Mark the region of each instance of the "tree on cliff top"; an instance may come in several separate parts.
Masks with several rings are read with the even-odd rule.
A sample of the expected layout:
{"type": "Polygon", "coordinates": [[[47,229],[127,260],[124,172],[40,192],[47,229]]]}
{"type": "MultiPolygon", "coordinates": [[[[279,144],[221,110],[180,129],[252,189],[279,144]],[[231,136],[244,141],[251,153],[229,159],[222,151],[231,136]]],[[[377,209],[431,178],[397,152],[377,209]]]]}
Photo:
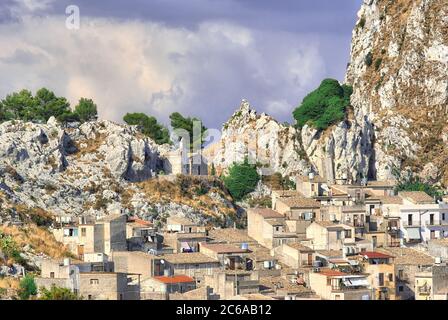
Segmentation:
{"type": "Polygon", "coordinates": [[[293,115],[299,128],[308,123],[312,126],[318,129],[324,130],[330,126],[344,120],[346,108],[350,103],[350,97],[353,91],[351,87],[347,85],[340,85],[338,81],[333,79],[324,79],[319,87],[304,98],[301,105],[293,111],[293,115]]]}
{"type": "Polygon", "coordinates": [[[132,125],[136,125],[143,134],[149,137],[155,141],[159,145],[163,144],[170,143],[170,138],[168,129],[163,126],[164,125],[159,124],[156,118],[151,116],[147,116],[146,114],[142,113],[127,113],[123,119],[127,124],[132,125]]]}

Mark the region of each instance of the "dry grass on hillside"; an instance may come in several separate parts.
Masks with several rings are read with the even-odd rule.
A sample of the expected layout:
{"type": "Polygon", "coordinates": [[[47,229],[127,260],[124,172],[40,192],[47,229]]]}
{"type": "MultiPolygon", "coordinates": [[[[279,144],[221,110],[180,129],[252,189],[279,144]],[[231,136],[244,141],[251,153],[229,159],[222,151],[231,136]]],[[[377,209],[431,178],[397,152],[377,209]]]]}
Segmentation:
{"type": "Polygon", "coordinates": [[[202,178],[186,176],[178,176],[175,182],[162,179],[152,179],[136,184],[147,197],[150,202],[173,202],[189,206],[201,211],[210,216],[225,215],[236,215],[235,208],[229,208],[219,201],[209,196],[211,192],[217,193],[228,201],[232,201],[231,196],[223,190],[222,182],[215,178],[202,178]],[[215,211],[217,210],[219,214],[215,211]]]}
{"type": "Polygon", "coordinates": [[[56,241],[53,235],[47,230],[43,228],[38,227],[34,224],[30,224],[23,227],[12,226],[10,227],[0,226],[0,232],[4,234],[12,236],[13,240],[15,241],[19,248],[23,248],[24,246],[28,244],[34,249],[36,253],[42,253],[53,258],[60,258],[70,256],[70,254],[63,244],[56,241]]]}

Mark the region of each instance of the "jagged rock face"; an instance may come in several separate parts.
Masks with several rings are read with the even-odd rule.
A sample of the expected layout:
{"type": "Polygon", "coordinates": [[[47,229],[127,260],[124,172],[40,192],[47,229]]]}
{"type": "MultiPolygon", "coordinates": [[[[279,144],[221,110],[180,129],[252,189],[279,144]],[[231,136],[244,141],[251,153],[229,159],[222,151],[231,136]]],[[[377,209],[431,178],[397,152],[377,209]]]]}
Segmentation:
{"type": "Polygon", "coordinates": [[[302,128],[302,144],[310,161],[321,175],[331,180],[338,179],[347,179],[353,182],[369,177],[369,164],[372,154],[372,128],[370,124],[362,118],[361,124],[355,119],[348,119],[325,131],[317,130],[307,125],[302,128]]]}
{"type": "MultiPolygon", "coordinates": [[[[144,217],[149,215],[156,220],[160,214],[165,216],[175,211],[189,215],[193,212],[200,218],[206,216],[205,212],[192,206],[176,204],[173,200],[169,211],[165,201],[158,201],[157,197],[149,198],[138,184],[156,176],[163,167],[163,158],[160,153],[166,153],[171,147],[167,145],[161,146],[157,145],[150,139],[142,135],[135,127],[117,124],[109,121],[88,122],[71,128],[63,128],[54,119],[50,119],[47,124],[28,123],[20,121],[13,121],[0,124],[0,221],[14,220],[17,216],[14,211],[16,205],[24,205],[30,208],[41,208],[57,215],[87,215],[100,216],[118,211],[137,214],[144,217]],[[130,194],[135,198],[130,206],[127,202],[130,194]]],[[[222,219],[225,214],[218,210],[217,216],[222,219]]],[[[214,202],[219,204],[226,199],[214,202]]],[[[213,204],[208,211],[214,210],[213,204]]]]}
{"type": "Polygon", "coordinates": [[[444,0],[399,0],[395,1],[383,0],[365,0],[358,14],[359,20],[353,34],[351,60],[345,80],[355,88],[351,100],[355,110],[355,117],[359,120],[365,118],[374,126],[375,142],[371,171],[379,179],[391,178],[394,165],[404,171],[410,169],[429,180],[447,182],[448,174],[447,166],[448,152],[446,146],[448,110],[448,2],[444,0]]]}
{"type": "Polygon", "coordinates": [[[204,151],[204,155],[210,163],[213,163],[218,172],[224,170],[230,166],[235,162],[243,162],[246,156],[253,163],[257,165],[264,174],[270,174],[278,172],[284,175],[288,175],[300,173],[305,173],[310,170],[310,166],[300,145],[299,133],[294,127],[281,124],[268,115],[264,114],[259,115],[256,111],[251,109],[250,103],[243,99],[240,108],[236,111],[228,122],[224,124],[220,141],[204,151]]]}
{"type": "Polygon", "coordinates": [[[306,126],[300,130],[293,127],[281,124],[266,114],[259,115],[252,109],[247,101],[243,100],[241,105],[228,122],[224,125],[220,142],[206,150],[205,154],[209,160],[214,163],[215,167],[222,170],[228,168],[233,162],[242,162],[246,156],[259,166],[263,174],[280,173],[284,175],[306,174],[312,171],[330,179],[339,179],[346,178],[356,181],[368,176],[369,163],[372,153],[372,128],[369,122],[363,118],[359,122],[354,116],[325,131],[317,130],[311,127],[306,126]]]}

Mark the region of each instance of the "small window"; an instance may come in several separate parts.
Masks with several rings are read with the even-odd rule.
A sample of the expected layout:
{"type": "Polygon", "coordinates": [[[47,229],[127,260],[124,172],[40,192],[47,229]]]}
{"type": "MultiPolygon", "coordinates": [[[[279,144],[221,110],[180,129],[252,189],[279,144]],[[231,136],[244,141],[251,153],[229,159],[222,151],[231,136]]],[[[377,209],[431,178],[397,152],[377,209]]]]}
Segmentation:
{"type": "Polygon", "coordinates": [[[54,278],[55,277],[55,273],[54,272],[50,272],[50,278],[54,278]]]}
{"type": "Polygon", "coordinates": [[[389,281],[392,282],[393,282],[393,274],[389,274],[389,281]]]}
{"type": "Polygon", "coordinates": [[[82,237],[86,237],[86,228],[81,228],[81,235],[82,237]]]}
{"type": "Polygon", "coordinates": [[[93,296],[92,295],[88,295],[88,300],[93,300],[93,296]]]}
{"type": "Polygon", "coordinates": [[[90,283],[91,285],[95,285],[99,284],[99,279],[90,279],[90,283]]]}
{"type": "Polygon", "coordinates": [[[404,287],[403,286],[399,286],[398,289],[399,292],[403,292],[404,291],[404,287]]]}

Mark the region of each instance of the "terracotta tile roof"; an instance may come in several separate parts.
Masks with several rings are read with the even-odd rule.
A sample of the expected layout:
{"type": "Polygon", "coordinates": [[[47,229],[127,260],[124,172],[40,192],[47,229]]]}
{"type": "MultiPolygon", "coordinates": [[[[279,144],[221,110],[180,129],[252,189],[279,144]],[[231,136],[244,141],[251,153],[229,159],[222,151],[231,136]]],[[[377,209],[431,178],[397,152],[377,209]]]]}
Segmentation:
{"type": "Polygon", "coordinates": [[[287,243],[286,245],[301,252],[314,252],[314,250],[313,249],[306,246],[300,243],[296,243],[298,242],[294,243],[287,243]]]}
{"type": "Polygon", "coordinates": [[[331,186],[331,192],[333,196],[346,196],[349,194],[346,191],[342,190],[341,189],[341,188],[333,186],[331,186]]]}
{"type": "Polygon", "coordinates": [[[283,217],[285,216],[280,213],[271,209],[263,208],[252,208],[254,209],[249,209],[249,211],[253,212],[261,216],[266,219],[271,218],[285,218],[283,217]]]}
{"type": "Polygon", "coordinates": [[[133,225],[134,223],[137,227],[139,225],[148,227],[152,227],[153,225],[153,223],[134,217],[129,217],[128,219],[128,223],[133,225]]]}
{"type": "Polygon", "coordinates": [[[316,253],[320,255],[324,256],[328,258],[338,258],[343,256],[342,250],[316,250],[316,253]]]}
{"type": "Polygon", "coordinates": [[[402,191],[404,192],[399,192],[399,196],[410,201],[411,201],[416,204],[430,204],[435,203],[435,200],[430,196],[424,192],[422,191],[402,191]]]}
{"type": "Polygon", "coordinates": [[[319,273],[320,274],[321,274],[328,277],[332,277],[345,276],[349,274],[336,270],[328,269],[321,269],[319,273]]]}
{"type": "Polygon", "coordinates": [[[278,199],[277,201],[283,203],[292,208],[320,208],[320,203],[314,199],[296,196],[295,197],[283,198],[278,199]]]}
{"type": "Polygon", "coordinates": [[[299,191],[293,190],[274,190],[273,189],[272,194],[277,196],[280,197],[286,197],[299,196],[303,196],[299,191]]]}
{"type": "Polygon", "coordinates": [[[156,279],[156,280],[166,284],[183,283],[187,283],[194,282],[196,281],[192,278],[188,276],[184,275],[176,275],[174,276],[157,276],[153,278],[156,279]]]}
{"type": "Polygon", "coordinates": [[[273,226],[281,226],[285,224],[285,221],[281,219],[268,219],[270,220],[265,220],[267,223],[273,226]]]}
{"type": "Polygon", "coordinates": [[[215,259],[203,254],[199,252],[194,252],[196,253],[183,253],[167,254],[163,256],[161,256],[161,258],[172,264],[191,264],[210,263],[219,262],[219,261],[215,259]]]}
{"type": "Polygon", "coordinates": [[[383,204],[403,204],[403,200],[401,197],[397,196],[377,196],[373,198],[380,200],[379,201],[383,204]]]}
{"type": "Polygon", "coordinates": [[[209,231],[209,237],[212,241],[229,243],[234,243],[238,244],[243,243],[257,243],[256,240],[248,236],[247,229],[241,230],[243,229],[226,228],[221,229],[213,229],[209,231]]]}
{"type": "Polygon", "coordinates": [[[222,244],[216,243],[218,244],[206,243],[201,243],[200,248],[205,248],[215,252],[219,254],[232,253],[247,253],[251,251],[244,249],[240,249],[242,248],[229,244],[222,244]]]}
{"type": "Polygon", "coordinates": [[[387,254],[393,255],[395,257],[394,262],[395,264],[400,265],[398,264],[405,265],[431,265],[436,261],[433,257],[423,252],[410,248],[382,248],[377,250],[387,254]]]}
{"type": "Polygon", "coordinates": [[[368,181],[367,183],[367,187],[394,187],[396,184],[396,182],[392,180],[379,181],[375,180],[373,181],[368,181]]]}
{"type": "Polygon", "coordinates": [[[394,257],[388,254],[383,253],[376,251],[372,252],[369,251],[358,253],[362,256],[371,259],[375,259],[388,258],[392,258],[394,257]]]}

